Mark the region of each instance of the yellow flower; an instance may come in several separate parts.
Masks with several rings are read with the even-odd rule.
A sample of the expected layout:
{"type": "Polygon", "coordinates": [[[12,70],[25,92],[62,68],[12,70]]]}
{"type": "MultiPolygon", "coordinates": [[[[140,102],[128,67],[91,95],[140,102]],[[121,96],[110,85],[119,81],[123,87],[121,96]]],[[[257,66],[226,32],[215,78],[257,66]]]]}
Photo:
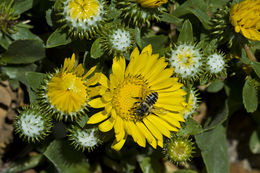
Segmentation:
{"type": "Polygon", "coordinates": [[[75,118],[86,109],[87,102],[89,98],[95,95],[88,93],[88,87],[93,84],[95,84],[95,76],[94,76],[86,81],[86,78],[91,74],[92,74],[96,67],[91,68],[84,76],[84,70],[82,64],[75,66],[75,54],[73,54],[71,58],[65,58],[64,65],[62,69],[53,74],[48,75],[48,79],[43,86],[40,95],[41,100],[45,108],[49,110],[54,114],[56,114],[58,119],[63,119],[64,117],[66,121],[69,116],[72,120],[75,118]]]}
{"type": "Polygon", "coordinates": [[[167,0],[137,0],[137,1],[142,7],[147,8],[157,8],[161,6],[161,5],[166,3],[169,1],[167,0]]]}
{"type": "Polygon", "coordinates": [[[241,32],[243,36],[244,36],[249,39],[253,40],[257,40],[260,41],[260,31],[259,33],[260,27],[260,1],[258,0],[245,0],[233,6],[230,11],[230,19],[231,23],[235,28],[235,32],[241,32]]]}
{"type": "Polygon", "coordinates": [[[58,21],[65,23],[64,27],[68,27],[69,33],[82,39],[84,38],[84,37],[88,39],[88,38],[92,37],[101,26],[104,21],[104,14],[106,13],[105,9],[104,0],[65,0],[62,5],[63,9],[59,14],[61,14],[64,18],[58,21]]]}
{"type": "Polygon", "coordinates": [[[187,93],[181,89],[182,84],[177,82],[178,78],[171,77],[173,73],[173,68],[169,68],[165,69],[168,64],[163,56],[158,60],[159,54],[152,54],[152,46],[149,45],[143,49],[141,53],[135,48],[130,57],[130,61],[127,67],[124,57],[114,58],[112,68],[112,73],[108,79],[105,75],[100,74],[100,86],[107,89],[100,92],[101,97],[94,99],[89,102],[89,105],[95,108],[104,108],[104,110],[91,116],[87,123],[90,124],[94,124],[102,122],[98,127],[103,132],[110,131],[113,127],[114,129],[116,139],[112,145],[112,148],[116,150],[120,150],[124,144],[128,135],[132,136],[134,141],[144,148],[146,145],[146,139],[153,148],[158,146],[163,147],[163,135],[170,138],[170,131],[177,131],[180,126],[179,121],[185,122],[180,112],[184,109],[185,101],[183,96],[187,93]],[[142,114],[137,112],[143,102],[150,104],[150,109],[142,114]],[[157,94],[158,98],[154,97],[155,103],[146,101],[148,97],[151,97],[157,94]]]}

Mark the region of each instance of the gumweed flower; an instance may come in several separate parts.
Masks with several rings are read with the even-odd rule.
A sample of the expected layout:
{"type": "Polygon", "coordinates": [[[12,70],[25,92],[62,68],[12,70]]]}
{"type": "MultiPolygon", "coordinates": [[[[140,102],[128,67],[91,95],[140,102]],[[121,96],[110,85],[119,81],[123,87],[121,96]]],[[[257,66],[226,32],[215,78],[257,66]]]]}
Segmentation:
{"type": "Polygon", "coordinates": [[[137,1],[142,7],[147,8],[157,8],[164,4],[165,4],[169,1],[167,0],[137,0],[137,1]]]}
{"type": "Polygon", "coordinates": [[[260,18],[260,1],[258,0],[245,0],[231,7],[230,14],[230,21],[233,26],[234,26],[235,32],[239,33],[239,32],[245,37],[249,39],[254,40],[260,41],[260,31],[259,33],[260,27],[260,22],[259,24],[260,18]]]}
{"type": "Polygon", "coordinates": [[[0,7],[0,32],[1,30],[2,34],[9,35],[7,34],[12,34],[16,32],[15,27],[15,26],[18,22],[18,20],[20,16],[17,14],[15,14],[15,10],[13,6],[14,0],[12,0],[9,2],[7,1],[1,2],[0,7]]]}
{"type": "Polygon", "coordinates": [[[185,106],[185,108],[182,112],[182,114],[185,120],[190,117],[194,114],[198,107],[198,103],[199,101],[197,91],[195,89],[191,89],[186,96],[186,100],[187,104],[183,106],[185,106]]]}
{"type": "Polygon", "coordinates": [[[181,79],[182,81],[191,80],[191,81],[197,79],[200,74],[202,70],[203,61],[203,57],[200,52],[199,49],[192,45],[184,44],[180,44],[182,45],[178,45],[172,52],[169,58],[170,65],[173,67],[174,67],[174,71],[175,75],[181,79]]]}
{"type": "Polygon", "coordinates": [[[177,131],[181,127],[180,122],[185,122],[180,112],[184,110],[186,92],[181,87],[184,85],[178,82],[178,78],[172,77],[173,68],[166,68],[168,64],[163,56],[160,59],[158,54],[152,54],[152,45],[147,45],[140,54],[138,47],[134,49],[130,56],[130,62],[126,68],[126,62],[124,57],[116,57],[113,59],[112,72],[109,77],[109,79],[101,73],[100,76],[99,82],[102,87],[106,88],[105,92],[102,92],[100,97],[92,99],[88,104],[94,108],[103,108],[105,109],[91,116],[86,124],[95,124],[100,123],[98,126],[100,131],[107,132],[114,129],[115,135],[115,139],[112,145],[112,149],[119,150],[123,147],[128,135],[132,136],[134,141],[139,145],[146,148],[146,139],[153,148],[158,146],[163,147],[163,136],[170,138],[170,131],[177,131]]]}
{"type": "Polygon", "coordinates": [[[192,158],[192,154],[194,153],[194,143],[187,137],[183,137],[175,135],[173,135],[170,140],[169,139],[166,143],[163,151],[167,158],[174,163],[181,165],[185,165],[186,162],[192,158]]]}
{"type": "Polygon", "coordinates": [[[17,111],[20,113],[15,117],[15,122],[14,124],[15,128],[15,132],[23,139],[28,141],[29,142],[34,142],[42,140],[51,132],[52,125],[51,118],[41,111],[39,107],[32,105],[29,107],[25,107],[21,110],[17,111]]]}
{"type": "Polygon", "coordinates": [[[134,38],[133,33],[129,30],[130,29],[125,27],[111,26],[107,26],[101,33],[102,37],[101,38],[101,42],[103,47],[110,55],[119,56],[124,54],[128,52],[133,46],[134,42],[134,38]]]}
{"type": "Polygon", "coordinates": [[[84,69],[82,65],[83,64],[75,65],[75,54],[73,54],[71,58],[66,58],[63,66],[61,69],[57,69],[54,73],[49,73],[40,88],[39,95],[39,99],[41,107],[44,111],[50,114],[55,116],[59,120],[65,119],[65,122],[69,117],[72,121],[80,115],[83,115],[86,109],[87,103],[90,97],[93,97],[93,92],[88,91],[91,85],[95,85],[97,81],[95,75],[89,78],[88,78],[94,71],[96,67],[92,67],[85,75],[84,73],[84,69]]]}
{"type": "Polygon", "coordinates": [[[225,58],[222,54],[218,53],[213,53],[215,54],[212,54],[207,57],[206,63],[206,67],[207,75],[211,78],[222,77],[224,77],[222,76],[226,74],[226,65],[225,58]]]}
{"type": "Polygon", "coordinates": [[[89,151],[91,151],[96,147],[102,143],[100,132],[97,127],[80,128],[80,127],[72,125],[68,130],[68,137],[70,141],[72,141],[73,146],[77,149],[80,150],[80,148],[83,152],[86,148],[89,151]]]}
{"type": "Polygon", "coordinates": [[[121,16],[127,24],[131,24],[139,27],[144,25],[145,23],[148,28],[150,26],[152,21],[160,21],[160,15],[166,11],[166,10],[162,5],[168,1],[162,0],[157,1],[153,0],[139,0],[135,1],[131,0],[115,0],[116,8],[117,8],[122,12],[121,16]]]}
{"type": "Polygon", "coordinates": [[[62,16],[62,19],[58,21],[62,23],[64,23],[63,28],[67,28],[69,32],[69,34],[73,35],[74,37],[78,37],[82,39],[85,38],[89,39],[89,38],[94,36],[95,35],[97,30],[102,26],[105,19],[104,16],[106,13],[104,0],[67,0],[63,2],[63,6],[59,13],[58,14],[62,16]]]}

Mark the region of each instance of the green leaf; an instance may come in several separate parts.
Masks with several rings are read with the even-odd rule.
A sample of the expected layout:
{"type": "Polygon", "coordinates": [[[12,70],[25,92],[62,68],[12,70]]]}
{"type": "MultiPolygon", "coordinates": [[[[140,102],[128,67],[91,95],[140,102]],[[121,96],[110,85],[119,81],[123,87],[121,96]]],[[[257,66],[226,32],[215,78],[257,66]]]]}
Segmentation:
{"type": "Polygon", "coordinates": [[[139,164],[141,168],[142,172],[146,173],[150,173],[165,172],[161,169],[163,169],[161,163],[158,161],[158,157],[156,160],[156,157],[147,157],[143,158],[140,162],[139,160],[139,164]]]}
{"type": "Polygon", "coordinates": [[[254,80],[250,78],[248,78],[245,83],[243,89],[242,96],[243,94],[243,103],[247,111],[247,112],[251,112],[251,113],[255,111],[256,111],[256,110],[258,106],[258,100],[257,93],[258,95],[256,87],[254,85],[254,80]]]}
{"type": "Polygon", "coordinates": [[[226,120],[229,114],[229,110],[227,100],[225,100],[224,104],[220,104],[216,105],[216,106],[213,110],[213,107],[211,113],[210,117],[212,117],[212,119],[208,119],[208,123],[207,121],[205,124],[204,130],[208,130],[212,129],[221,124],[226,120]]]}
{"type": "Polygon", "coordinates": [[[83,153],[78,151],[75,151],[74,148],[65,141],[61,140],[54,140],[54,141],[50,143],[46,150],[43,154],[52,162],[59,172],[66,173],[90,173],[89,169],[90,165],[89,164],[85,158],[83,153]]]}
{"type": "Polygon", "coordinates": [[[41,42],[37,40],[17,40],[19,41],[14,41],[8,48],[8,49],[2,56],[0,60],[0,64],[25,64],[32,63],[39,60],[43,59],[45,56],[45,50],[43,46],[42,42],[41,42]]]}
{"type": "Polygon", "coordinates": [[[28,65],[12,66],[2,66],[1,69],[2,73],[6,74],[10,79],[16,79],[21,81],[25,81],[22,79],[26,79],[23,77],[25,76],[25,72],[31,71],[35,71],[37,67],[35,64],[30,64],[28,65]]]}
{"type": "Polygon", "coordinates": [[[14,13],[17,14],[21,14],[26,11],[32,8],[33,6],[33,0],[15,0],[14,3],[14,9],[15,9],[14,13]]]}
{"type": "Polygon", "coordinates": [[[198,173],[196,171],[192,170],[184,169],[180,169],[182,170],[178,170],[173,173],[198,173]]]}
{"type": "Polygon", "coordinates": [[[254,131],[251,136],[250,139],[249,143],[250,149],[253,154],[260,154],[260,139],[258,131],[254,131]]]}
{"type": "Polygon", "coordinates": [[[252,66],[255,72],[258,76],[260,79],[260,63],[258,62],[252,62],[252,66]]]}
{"type": "Polygon", "coordinates": [[[188,0],[180,6],[175,9],[173,13],[173,15],[177,16],[178,17],[188,14],[192,14],[196,16],[200,21],[204,27],[204,28],[209,29],[210,17],[207,13],[208,12],[208,8],[207,5],[204,0],[188,0]]]}
{"type": "Polygon", "coordinates": [[[229,173],[229,163],[228,159],[227,146],[226,133],[225,128],[221,125],[220,125],[215,128],[211,130],[207,131],[204,132],[195,136],[196,142],[201,151],[203,160],[206,166],[206,169],[208,173],[229,173]]]}
{"type": "Polygon", "coordinates": [[[17,40],[35,40],[42,41],[41,38],[34,34],[29,30],[31,27],[32,26],[25,24],[21,23],[17,23],[19,24],[15,25],[15,29],[16,31],[15,33],[11,35],[12,39],[17,40]]]}
{"type": "Polygon", "coordinates": [[[152,45],[153,51],[155,54],[156,52],[157,51],[163,48],[167,45],[168,41],[168,37],[164,35],[156,35],[154,36],[143,38],[143,42],[142,44],[144,47],[150,44],[152,45]]]}
{"type": "Polygon", "coordinates": [[[183,123],[182,127],[177,134],[180,136],[193,135],[195,135],[200,133],[204,130],[203,129],[199,123],[191,118],[188,119],[184,122],[186,123],[183,123]]]}
{"type": "Polygon", "coordinates": [[[51,48],[63,45],[67,45],[67,44],[71,43],[72,40],[71,39],[67,34],[60,29],[56,29],[49,37],[46,43],[46,48],[51,48]]]}
{"type": "Polygon", "coordinates": [[[193,37],[193,32],[192,25],[189,20],[185,20],[185,21],[182,26],[182,28],[180,34],[178,38],[178,43],[192,43],[194,42],[193,37]]]}
{"type": "Polygon", "coordinates": [[[78,119],[76,121],[81,128],[84,128],[85,124],[86,125],[89,118],[88,116],[84,114],[83,116],[82,116],[78,119]]]}
{"type": "Polygon", "coordinates": [[[32,157],[22,158],[23,159],[16,161],[18,162],[13,162],[7,169],[2,172],[4,173],[15,173],[22,172],[31,168],[33,168],[37,166],[43,159],[43,155],[39,154],[38,155],[30,156],[32,157]]]}
{"type": "Polygon", "coordinates": [[[178,27],[180,27],[182,25],[183,21],[184,20],[173,15],[168,13],[165,13],[160,16],[161,17],[161,21],[168,23],[170,23],[176,25],[178,27]]]}
{"type": "Polygon", "coordinates": [[[218,80],[213,82],[212,82],[207,89],[208,92],[215,93],[219,92],[224,86],[224,82],[222,80],[218,80]]]}
{"type": "Polygon", "coordinates": [[[104,50],[102,49],[101,38],[97,38],[99,39],[96,39],[92,45],[90,53],[91,53],[91,57],[95,59],[96,59],[100,57],[104,54],[104,50]]]}
{"type": "Polygon", "coordinates": [[[37,91],[42,83],[42,82],[46,76],[46,74],[35,72],[26,72],[25,75],[29,86],[35,91],[37,91]]]}

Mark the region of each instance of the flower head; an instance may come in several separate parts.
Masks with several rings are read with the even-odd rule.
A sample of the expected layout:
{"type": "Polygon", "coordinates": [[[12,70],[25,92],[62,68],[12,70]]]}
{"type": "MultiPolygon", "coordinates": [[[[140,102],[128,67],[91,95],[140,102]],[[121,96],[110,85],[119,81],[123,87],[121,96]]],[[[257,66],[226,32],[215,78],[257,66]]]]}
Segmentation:
{"type": "Polygon", "coordinates": [[[11,34],[16,32],[14,27],[18,22],[18,20],[20,16],[14,13],[15,11],[15,9],[13,7],[14,0],[10,0],[12,1],[5,1],[1,2],[0,7],[0,31],[4,34],[11,34]]]}
{"type": "Polygon", "coordinates": [[[112,68],[112,72],[108,80],[105,75],[100,74],[100,85],[107,89],[99,94],[102,96],[94,99],[89,102],[89,105],[95,108],[104,108],[104,110],[91,116],[87,123],[92,124],[100,123],[98,128],[103,132],[107,132],[114,128],[115,136],[116,138],[112,146],[115,150],[120,150],[124,144],[128,135],[132,136],[134,141],[144,148],[146,145],[146,139],[150,145],[155,148],[158,146],[163,147],[163,135],[170,138],[170,131],[177,131],[180,126],[179,121],[185,121],[180,113],[184,108],[183,104],[186,104],[183,96],[187,93],[181,89],[182,84],[178,83],[178,78],[172,78],[173,68],[166,68],[167,64],[164,57],[158,59],[159,55],[157,54],[152,54],[152,49],[151,45],[149,45],[143,49],[141,53],[135,48],[130,57],[130,61],[127,67],[124,57],[114,58],[112,68]]]}
{"type": "Polygon", "coordinates": [[[260,1],[258,0],[245,0],[241,2],[237,4],[236,4],[231,8],[230,13],[230,19],[231,23],[235,28],[235,32],[239,33],[240,32],[245,37],[252,40],[256,40],[260,41],[260,31],[259,33],[260,27],[260,1]]]}
{"type": "Polygon", "coordinates": [[[64,18],[59,21],[64,23],[64,27],[68,27],[69,33],[76,37],[78,37],[82,39],[85,38],[89,39],[88,38],[92,37],[101,26],[105,19],[104,20],[105,9],[103,0],[65,0],[63,4],[63,8],[61,13],[60,13],[63,17],[64,18]]]}
{"type": "Polygon", "coordinates": [[[188,92],[190,93],[186,95],[187,105],[186,103],[185,108],[182,112],[182,114],[185,120],[189,117],[192,116],[192,115],[196,110],[198,107],[198,99],[196,90],[192,89],[188,92]]]}
{"type": "Polygon", "coordinates": [[[107,27],[107,28],[103,30],[102,35],[102,41],[101,41],[105,50],[110,54],[114,54],[112,55],[117,56],[123,55],[123,54],[128,52],[132,47],[134,43],[134,38],[132,33],[128,28],[113,26],[111,27],[107,27]]]}
{"type": "Polygon", "coordinates": [[[147,8],[157,8],[164,4],[168,2],[168,0],[137,0],[137,1],[142,7],[147,8]]]}
{"type": "Polygon", "coordinates": [[[167,158],[174,163],[181,164],[179,165],[184,165],[186,161],[190,160],[194,151],[194,144],[191,140],[186,137],[182,137],[175,135],[173,135],[171,139],[166,142],[166,144],[164,148],[164,152],[167,158]]]}
{"type": "Polygon", "coordinates": [[[100,144],[102,143],[102,141],[100,137],[100,133],[97,127],[87,128],[83,129],[79,127],[75,126],[72,126],[72,127],[68,129],[69,133],[69,138],[72,142],[72,143],[76,148],[77,149],[82,149],[83,152],[85,149],[89,149],[87,150],[90,151],[100,144]]]}
{"type": "Polygon", "coordinates": [[[116,0],[116,7],[122,12],[121,14],[122,18],[124,18],[127,24],[132,24],[136,26],[141,26],[145,24],[149,27],[151,25],[151,21],[156,20],[156,21],[160,21],[160,15],[167,10],[164,7],[160,6],[168,1],[166,0],[160,0],[155,2],[154,0],[139,0],[135,1],[131,0],[123,0],[125,1],[120,0],[116,0]]]}
{"type": "Polygon", "coordinates": [[[18,133],[20,137],[24,138],[25,139],[29,141],[27,142],[32,142],[39,141],[45,138],[50,132],[52,127],[51,118],[47,116],[42,112],[41,112],[39,108],[33,105],[29,108],[23,108],[23,110],[20,110],[18,115],[14,118],[16,119],[14,126],[15,126],[16,133],[18,133]]]}
{"type": "Polygon", "coordinates": [[[224,56],[218,53],[215,53],[208,56],[206,64],[206,67],[207,65],[206,69],[208,73],[208,76],[215,77],[222,76],[220,75],[226,74],[226,65],[225,61],[224,56]]]}
{"type": "Polygon", "coordinates": [[[63,65],[62,69],[58,70],[52,74],[48,74],[47,80],[46,78],[43,84],[39,93],[40,101],[43,110],[47,111],[52,114],[53,114],[60,120],[65,119],[66,121],[69,117],[72,120],[83,113],[86,108],[87,102],[92,95],[91,93],[88,93],[88,88],[96,82],[95,75],[87,80],[90,74],[92,74],[96,67],[91,68],[84,76],[84,70],[82,64],[75,66],[75,54],[73,54],[71,58],[66,58],[63,65]]]}
{"type": "Polygon", "coordinates": [[[177,46],[175,50],[173,50],[170,58],[169,59],[171,66],[174,67],[174,73],[179,77],[184,80],[193,79],[197,78],[202,70],[202,68],[203,62],[202,64],[203,59],[202,55],[200,53],[199,49],[192,45],[182,44],[178,46],[177,46]]]}

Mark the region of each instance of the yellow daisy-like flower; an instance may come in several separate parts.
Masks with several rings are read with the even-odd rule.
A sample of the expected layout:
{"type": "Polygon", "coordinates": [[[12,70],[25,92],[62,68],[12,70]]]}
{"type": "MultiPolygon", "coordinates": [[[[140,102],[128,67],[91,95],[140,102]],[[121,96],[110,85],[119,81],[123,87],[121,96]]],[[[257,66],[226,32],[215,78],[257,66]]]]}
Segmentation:
{"type": "Polygon", "coordinates": [[[63,17],[64,18],[59,21],[64,23],[64,28],[67,27],[69,31],[69,33],[76,37],[83,39],[84,37],[88,39],[88,38],[93,36],[96,32],[102,25],[105,19],[104,16],[105,12],[106,14],[105,8],[105,4],[103,0],[65,0],[63,3],[63,9],[61,9],[61,13],[60,13],[63,17]]]}
{"type": "Polygon", "coordinates": [[[147,8],[157,8],[162,5],[168,2],[168,0],[137,0],[137,1],[142,7],[147,8]]]}
{"type": "Polygon", "coordinates": [[[52,114],[55,114],[60,121],[63,117],[66,121],[69,116],[72,120],[79,115],[83,113],[86,108],[87,102],[89,98],[95,95],[88,93],[88,88],[89,86],[97,83],[95,76],[94,76],[86,81],[86,78],[91,74],[92,74],[96,67],[91,68],[84,76],[84,70],[82,64],[75,66],[75,54],[73,54],[71,58],[67,58],[65,59],[63,68],[61,70],[57,70],[54,74],[49,74],[47,78],[41,88],[40,95],[41,104],[43,109],[46,110],[52,114]]]}
{"type": "Polygon", "coordinates": [[[235,32],[241,32],[243,36],[244,36],[249,39],[253,40],[257,40],[260,41],[260,31],[259,33],[260,27],[260,1],[258,0],[245,0],[233,6],[230,11],[230,19],[231,23],[235,28],[235,32]]]}
{"type": "Polygon", "coordinates": [[[180,121],[185,122],[180,112],[184,109],[185,102],[184,95],[186,95],[185,91],[181,89],[182,84],[177,82],[178,78],[172,77],[173,72],[173,68],[165,68],[168,64],[163,56],[158,60],[159,54],[152,54],[152,45],[147,45],[140,54],[138,48],[135,48],[130,57],[130,61],[127,67],[124,57],[114,58],[112,68],[112,73],[108,79],[106,76],[100,73],[100,84],[103,89],[100,93],[101,97],[94,99],[89,102],[89,105],[95,108],[104,108],[104,110],[91,116],[87,123],[92,124],[100,123],[98,127],[103,132],[107,132],[114,128],[115,136],[116,138],[111,147],[116,150],[120,150],[124,144],[128,135],[132,136],[134,141],[144,148],[146,145],[146,139],[153,148],[158,146],[163,147],[163,135],[170,138],[170,131],[177,131],[180,126],[180,121]]]}

